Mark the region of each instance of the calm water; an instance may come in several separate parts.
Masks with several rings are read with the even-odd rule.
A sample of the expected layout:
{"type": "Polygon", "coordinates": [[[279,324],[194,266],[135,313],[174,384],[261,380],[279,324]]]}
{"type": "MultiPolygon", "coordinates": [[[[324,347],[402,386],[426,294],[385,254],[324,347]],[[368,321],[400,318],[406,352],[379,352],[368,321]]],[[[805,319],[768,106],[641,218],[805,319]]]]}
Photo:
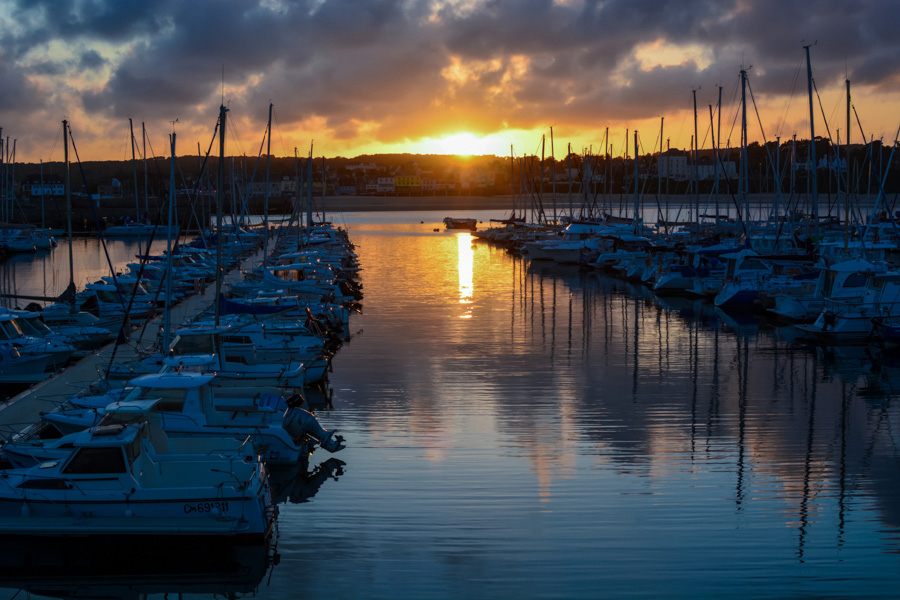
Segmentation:
{"type": "MultiPolygon", "coordinates": [[[[900,370],[873,349],[817,349],[794,343],[790,330],[754,320],[736,321],[704,303],[658,299],[638,286],[575,269],[537,266],[437,225],[446,213],[380,213],[344,216],[363,266],[364,312],[351,322],[351,338],[339,351],[331,378],[332,402],[316,413],[325,427],[340,429],[349,446],[310,478],[285,481],[276,547],[243,552],[221,573],[211,567],[145,581],[138,574],[121,582],[94,567],[42,583],[86,595],[184,594],[207,599],[228,594],[265,599],[306,598],[895,598],[900,580],[900,449],[900,370]]],[[[156,569],[175,572],[162,551],[156,569]]],[[[16,596],[15,577],[7,577],[6,597],[16,596]]],[[[312,458],[312,467],[329,458],[319,450],[312,458]]]]}

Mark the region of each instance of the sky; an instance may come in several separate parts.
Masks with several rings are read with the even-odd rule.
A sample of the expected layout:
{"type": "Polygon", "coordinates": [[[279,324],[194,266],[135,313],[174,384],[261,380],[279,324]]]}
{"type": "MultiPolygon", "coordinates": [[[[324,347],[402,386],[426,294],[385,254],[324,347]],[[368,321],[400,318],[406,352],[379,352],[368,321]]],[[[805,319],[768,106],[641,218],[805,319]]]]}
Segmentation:
{"type": "Polygon", "coordinates": [[[263,149],[270,102],[273,107],[271,153],[278,156],[302,155],[351,157],[377,153],[540,155],[564,157],[570,144],[575,153],[602,152],[609,145],[614,156],[633,150],[635,129],[642,154],[659,150],[661,125],[664,148],[689,148],[694,130],[694,99],[696,95],[699,146],[711,148],[713,134],[732,147],[740,144],[740,70],[748,71],[748,137],[752,141],[810,137],[805,48],[809,44],[815,89],[815,134],[847,141],[845,79],[851,80],[851,142],[865,136],[892,142],[900,125],[900,2],[889,0],[0,0],[0,125],[3,137],[16,142],[16,162],[62,161],[62,119],[68,119],[80,160],[130,160],[129,118],[133,120],[139,158],[142,153],[142,122],[146,128],[149,156],[169,154],[168,133],[177,132],[177,155],[205,153],[211,144],[221,103],[229,109],[226,154],[257,155],[263,149]],[[716,112],[722,87],[721,126],[716,112]]]}

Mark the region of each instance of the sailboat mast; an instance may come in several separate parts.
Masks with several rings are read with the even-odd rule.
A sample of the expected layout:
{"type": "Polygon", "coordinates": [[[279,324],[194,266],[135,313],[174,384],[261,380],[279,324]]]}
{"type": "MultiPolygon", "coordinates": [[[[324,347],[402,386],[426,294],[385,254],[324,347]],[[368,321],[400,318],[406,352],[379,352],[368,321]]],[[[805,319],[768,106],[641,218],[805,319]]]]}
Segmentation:
{"type": "Polygon", "coordinates": [[[721,145],[721,125],[722,103],[722,86],[718,86],[717,122],[716,133],[716,139],[719,141],[715,151],[716,157],[716,177],[714,178],[715,192],[716,221],[718,224],[718,216],[720,164],[719,149],[721,145]]]}
{"type": "Polygon", "coordinates": [[[326,192],[327,186],[325,157],[323,152],[322,163],[323,167],[322,180],[322,221],[323,223],[327,221],[325,208],[326,192]]]}
{"type": "MultiPolygon", "coordinates": [[[[167,230],[166,290],[162,348],[164,353],[168,351],[171,334],[170,326],[171,326],[170,314],[172,291],[172,281],[173,277],[172,268],[172,231],[171,224],[173,221],[174,205],[176,199],[175,188],[176,134],[174,130],[170,136],[171,157],[169,193],[167,230]]],[[[215,302],[218,304],[218,294],[215,302]]],[[[218,277],[217,280],[222,278],[218,277]]]]}
{"type": "MultiPolygon", "coordinates": [[[[129,118],[129,127],[132,156],[133,178],[135,209],[135,217],[137,220],[139,226],[141,225],[139,202],[138,188],[136,164],[136,152],[132,118],[129,118]]],[[[139,254],[141,253],[140,248],[140,238],[139,236],[138,249],[139,254]]],[[[149,242],[148,240],[147,254],[149,254],[149,242]]]]}
{"type": "Polygon", "coordinates": [[[5,188],[6,184],[5,169],[4,147],[2,133],[2,127],[0,127],[0,217],[4,222],[8,221],[6,213],[6,199],[5,188]]]}
{"type": "Polygon", "coordinates": [[[572,201],[571,157],[572,153],[570,142],[567,147],[567,179],[568,183],[567,200],[569,207],[569,215],[571,221],[574,217],[574,207],[572,201]]]}
{"type": "Polygon", "coordinates": [[[67,120],[63,120],[64,155],[65,171],[65,187],[66,203],[67,223],[68,245],[69,279],[69,284],[67,291],[71,293],[73,308],[74,310],[74,273],[73,250],[72,227],[72,214],[71,195],[70,174],[68,148],[68,125],[67,120]]]}
{"type": "Polygon", "coordinates": [[[307,243],[309,243],[313,224],[312,211],[312,187],[313,165],[313,142],[311,141],[307,165],[307,243]]]}
{"type": "MultiPolygon", "coordinates": [[[[775,201],[777,204],[776,208],[773,212],[777,218],[778,208],[782,199],[781,180],[780,175],[781,171],[780,160],[780,136],[776,136],[776,150],[775,173],[775,184],[776,196],[775,201]]],[[[786,204],[784,209],[787,217],[788,208],[786,204]]]]}
{"type": "Polygon", "coordinates": [[[300,240],[299,236],[303,225],[302,219],[300,187],[300,165],[297,146],[294,148],[295,168],[295,206],[294,210],[296,211],[298,220],[298,247],[300,240]]]}
{"type": "Polygon", "coordinates": [[[639,175],[638,170],[639,167],[638,162],[639,151],[638,150],[638,131],[634,129],[634,146],[635,150],[634,169],[634,234],[639,235],[641,230],[640,207],[640,202],[638,180],[639,175]]]}
{"type": "Polygon", "coordinates": [[[806,55],[808,82],[809,113],[810,117],[810,152],[809,150],[810,161],[808,177],[810,176],[813,226],[813,232],[814,236],[818,236],[818,224],[819,220],[817,180],[817,167],[815,147],[814,107],[813,102],[812,74],[811,69],[809,45],[804,46],[806,55]]]}
{"type": "Polygon", "coordinates": [[[221,292],[223,274],[222,269],[223,224],[223,207],[225,199],[225,150],[226,116],[227,110],[224,105],[220,105],[220,111],[219,120],[220,124],[219,157],[217,191],[216,238],[216,271],[215,316],[214,322],[217,327],[220,323],[220,304],[219,299],[221,292]]]}
{"type": "Polygon", "coordinates": [[[749,171],[747,141],[747,114],[746,91],[747,71],[743,69],[740,71],[741,77],[742,110],[741,125],[741,191],[744,202],[745,214],[744,220],[745,230],[749,241],[750,221],[750,208],[748,191],[749,179],[749,171]]]}
{"type": "MultiPolygon", "coordinates": [[[[845,180],[846,182],[845,213],[845,227],[844,244],[846,250],[849,244],[850,226],[850,148],[851,126],[850,118],[851,104],[851,99],[850,80],[846,79],[847,100],[846,105],[846,120],[847,126],[845,144],[846,170],[845,180]]],[[[839,160],[839,173],[841,172],[839,160]]]]}
{"type": "Polygon", "coordinates": [[[546,215],[544,215],[542,200],[543,200],[542,196],[544,177],[545,146],[546,136],[542,135],[541,155],[540,172],[540,178],[538,190],[538,198],[540,205],[540,212],[543,220],[546,222],[546,215]]]}
{"type": "Polygon", "coordinates": [[[693,173],[695,204],[695,215],[698,223],[700,219],[700,207],[699,184],[699,143],[697,117],[697,106],[696,89],[692,90],[694,118],[694,136],[693,173]]]}
{"type": "Polygon", "coordinates": [[[269,223],[268,225],[269,195],[270,162],[271,152],[271,133],[272,111],[273,105],[270,101],[268,114],[267,135],[267,148],[265,190],[264,211],[264,230],[263,263],[265,266],[268,256],[269,223]]]}
{"type": "Polygon", "coordinates": [[[512,196],[513,201],[512,214],[512,219],[516,218],[517,202],[517,198],[515,190],[515,180],[514,159],[514,155],[513,146],[511,143],[510,148],[510,165],[511,169],[510,176],[510,189],[512,196]]]}
{"type": "Polygon", "coordinates": [[[609,144],[609,128],[608,125],[605,129],[604,141],[605,139],[605,166],[604,189],[605,203],[610,213],[611,211],[611,207],[609,194],[611,173],[611,160],[609,144]]]}
{"type": "Polygon", "coordinates": [[[146,144],[146,132],[145,123],[142,121],[142,141],[143,147],[142,151],[143,157],[144,179],[145,212],[149,219],[150,214],[149,209],[148,175],[146,144]]]}
{"type": "Polygon", "coordinates": [[[13,139],[12,158],[10,165],[9,192],[9,199],[8,215],[10,220],[12,220],[15,200],[15,190],[14,186],[15,176],[16,146],[17,139],[13,139]]]}
{"type": "MultiPolygon", "coordinates": [[[[662,183],[662,177],[660,172],[660,168],[662,163],[663,151],[663,144],[664,136],[663,138],[664,126],[664,117],[661,117],[660,128],[660,134],[659,138],[660,144],[659,151],[659,155],[657,163],[657,180],[658,184],[657,197],[661,199],[662,193],[661,185],[662,183]]],[[[668,231],[668,197],[666,200],[666,231],[668,231]]]]}
{"type": "Polygon", "coordinates": [[[43,167],[43,163],[41,158],[40,165],[40,177],[41,199],[41,227],[45,228],[45,210],[44,192],[43,167]]]}
{"type": "Polygon", "coordinates": [[[136,152],[132,118],[129,118],[129,123],[130,137],[132,156],[133,177],[135,202],[135,215],[139,220],[140,213],[138,201],[139,203],[138,187],[136,165],[136,152]]]}
{"type": "Polygon", "coordinates": [[[558,225],[559,219],[557,210],[556,195],[556,179],[555,156],[553,129],[551,126],[550,130],[551,144],[551,157],[550,161],[551,167],[551,187],[552,195],[553,213],[554,223],[558,225]]]}
{"type": "Polygon", "coordinates": [[[712,104],[709,105],[711,139],[714,158],[713,185],[716,193],[715,212],[715,216],[716,224],[718,224],[718,201],[717,194],[718,190],[719,168],[719,160],[717,143],[718,139],[714,126],[714,117],[712,104]]]}

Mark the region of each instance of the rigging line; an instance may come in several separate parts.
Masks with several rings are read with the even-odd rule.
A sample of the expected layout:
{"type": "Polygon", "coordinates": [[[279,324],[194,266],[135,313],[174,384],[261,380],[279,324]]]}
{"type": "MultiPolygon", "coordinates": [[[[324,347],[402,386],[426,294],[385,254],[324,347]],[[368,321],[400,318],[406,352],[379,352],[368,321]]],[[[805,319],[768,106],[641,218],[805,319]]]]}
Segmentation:
{"type": "Polygon", "coordinates": [[[57,127],[57,133],[50,151],[50,155],[47,162],[52,162],[52,157],[54,152],[59,144],[62,134],[62,129],[57,127]]]}
{"type": "MultiPolygon", "coordinates": [[[[755,97],[752,91],[752,87],[748,75],[747,80],[747,86],[748,90],[754,109],[760,129],[764,145],[768,145],[768,141],[765,134],[764,129],[755,99],[755,97]]],[[[771,159],[771,155],[769,158],[771,159]]]]}
{"type": "Polygon", "coordinates": [[[242,142],[242,137],[237,129],[238,124],[236,119],[229,119],[229,127],[227,128],[227,132],[235,145],[237,149],[237,155],[242,156],[247,155],[242,142]]]}
{"type": "MultiPolygon", "coordinates": [[[[661,199],[657,189],[657,193],[654,194],[656,202],[657,212],[657,220],[659,221],[663,220],[663,211],[661,205],[661,199]]],[[[662,139],[657,131],[657,136],[652,150],[656,150],[658,143],[660,150],[660,156],[662,152],[662,139]]],[[[658,160],[654,161],[654,154],[651,150],[650,157],[650,161],[647,168],[648,172],[652,171],[655,162],[658,164],[658,160]]],[[[645,194],[650,181],[648,176],[644,181],[642,190],[640,194],[641,199],[645,194]]],[[[642,141],[639,136],[638,140],[640,147],[643,151],[644,147],[642,141]]]]}
{"type": "Polygon", "coordinates": [[[158,178],[156,183],[167,180],[164,178],[158,163],[158,158],[155,152],[152,147],[152,142],[149,135],[147,137],[147,143],[150,149],[150,152],[153,158],[153,164],[156,169],[158,178]]]}
{"type": "Polygon", "coordinates": [[[282,149],[284,155],[288,155],[288,153],[282,133],[281,129],[280,124],[277,119],[277,117],[273,110],[273,119],[275,120],[276,128],[279,133],[279,139],[281,143],[282,149]]]}
{"type": "MultiPolygon", "coordinates": [[[[863,239],[867,236],[869,228],[871,225],[877,210],[880,199],[885,197],[885,187],[890,169],[898,143],[900,140],[900,127],[898,127],[897,133],[891,146],[891,150],[884,173],[878,180],[879,189],[875,204],[872,210],[872,217],[866,227],[864,232],[863,239]]],[[[898,227],[893,215],[888,212],[888,217],[896,235],[898,227]]]]}
{"type": "MultiPolygon", "coordinates": [[[[735,107],[734,118],[731,124],[727,138],[726,147],[726,151],[731,150],[731,142],[732,136],[737,126],[737,122],[741,112],[740,102],[737,103],[739,104],[735,107]]],[[[720,148],[721,146],[721,136],[720,138],[720,148]]]]}
{"type": "MultiPolygon", "coordinates": [[[[763,146],[766,152],[768,166],[767,173],[770,169],[774,177],[779,177],[769,144],[765,134],[764,129],[752,89],[748,76],[747,81],[747,86],[760,129],[763,140],[763,146]]],[[[776,245],[778,242],[784,225],[784,221],[779,221],[776,234],[776,245]]],[[[776,189],[776,199],[783,199],[782,191],[779,183],[776,189]]],[[[777,216],[775,211],[777,202],[771,208],[769,215],[771,217],[777,216]]]]}
{"type": "Polygon", "coordinates": [[[702,141],[697,148],[698,152],[704,148],[708,139],[710,139],[710,135],[713,133],[712,130],[713,126],[711,122],[707,126],[704,132],[704,136],[702,141]]]}
{"type": "Polygon", "coordinates": [[[814,79],[813,78],[812,83],[819,105],[820,110],[826,131],[828,135],[829,144],[833,150],[834,143],[826,117],[823,104],[820,96],[814,79]]]}
{"type": "Polygon", "coordinates": [[[878,177],[880,177],[880,173],[876,164],[875,164],[873,152],[873,144],[866,142],[866,137],[862,127],[860,119],[856,110],[855,105],[851,105],[855,117],[860,131],[861,138],[867,148],[867,154],[870,169],[875,172],[878,177]]]}
{"type": "MultiPolygon", "coordinates": [[[[85,174],[77,152],[71,128],[69,125],[69,137],[82,178],[83,186],[91,207],[97,229],[111,275],[116,286],[117,284],[115,270],[112,264],[105,241],[94,206],[94,202],[90,201],[91,195],[88,188],[85,174]]],[[[124,302],[119,298],[123,308],[125,308],[124,302]]]]}
{"type": "Polygon", "coordinates": [[[123,162],[130,162],[130,157],[129,157],[131,141],[133,140],[133,136],[129,133],[126,137],[128,138],[128,142],[124,145],[123,150],[122,159],[119,159],[123,162]]]}
{"type": "Polygon", "coordinates": [[[786,99],[781,121],[776,131],[776,137],[783,137],[783,132],[789,110],[795,94],[804,60],[804,54],[800,52],[800,56],[792,84],[790,93],[786,99]]]}
{"type": "Polygon", "coordinates": [[[252,200],[252,192],[251,187],[256,175],[257,170],[260,162],[267,135],[271,135],[270,129],[267,122],[265,134],[264,134],[253,170],[249,179],[246,183],[245,189],[246,189],[244,201],[240,214],[242,218],[246,215],[249,216],[249,205],[252,200]]]}
{"type": "Polygon", "coordinates": [[[676,134],[669,137],[672,139],[677,140],[681,140],[686,126],[688,126],[688,115],[692,112],[693,108],[692,100],[687,102],[688,106],[683,112],[682,110],[683,117],[680,122],[680,128],[674,133],[676,134]]]}
{"type": "MultiPolygon", "coordinates": [[[[828,135],[829,147],[835,159],[839,165],[840,158],[837,145],[832,136],[828,122],[825,116],[824,107],[814,79],[811,81],[819,103],[820,111],[822,114],[822,118],[828,135]]],[[[849,188],[849,180],[841,181],[843,175],[840,168],[838,169],[839,184],[844,183],[848,190],[849,188]]],[[[826,168],[827,166],[827,158],[826,160],[826,168]]]]}
{"type": "MultiPolygon", "coordinates": [[[[128,317],[131,311],[136,293],[140,283],[140,277],[136,278],[135,284],[132,291],[127,307],[118,292],[118,281],[111,261],[103,232],[100,227],[99,218],[94,203],[90,202],[91,209],[98,232],[98,236],[104,251],[116,291],[116,296],[119,300],[124,312],[117,339],[116,348],[122,343],[126,343],[128,338],[126,331],[126,327],[129,321],[128,317]]],[[[82,178],[85,189],[89,199],[90,196],[82,163],[81,163],[70,127],[69,128],[69,137],[82,178]]],[[[115,356],[115,348],[112,356],[115,356]]],[[[150,243],[148,240],[148,248],[150,243]]]]}
{"type": "MultiPolygon", "coordinates": [[[[855,181],[852,182],[852,191],[859,195],[864,171],[867,165],[868,157],[867,153],[861,164],[857,164],[855,181]]],[[[847,170],[848,168],[848,183],[850,180],[850,165],[848,161],[847,170]]],[[[859,121],[858,115],[856,115],[858,125],[860,129],[862,129],[861,124],[859,121]]],[[[865,147],[869,144],[866,144],[865,137],[863,136],[863,146],[865,147]]],[[[854,114],[856,114],[855,107],[851,104],[854,114]]]]}
{"type": "MultiPolygon", "coordinates": [[[[157,201],[157,215],[154,221],[154,227],[147,247],[148,249],[147,254],[149,254],[150,243],[152,243],[157,228],[162,220],[163,209],[167,207],[168,197],[161,204],[157,201]]],[[[157,171],[158,181],[168,181],[168,179],[163,179],[163,175],[159,167],[158,158],[153,150],[149,134],[146,138],[150,151],[153,156],[153,164],[157,171]]],[[[181,232],[179,228],[179,232],[176,236],[175,241],[175,247],[177,247],[181,232]]],[[[167,224],[167,228],[171,226],[171,224],[167,224]]]]}

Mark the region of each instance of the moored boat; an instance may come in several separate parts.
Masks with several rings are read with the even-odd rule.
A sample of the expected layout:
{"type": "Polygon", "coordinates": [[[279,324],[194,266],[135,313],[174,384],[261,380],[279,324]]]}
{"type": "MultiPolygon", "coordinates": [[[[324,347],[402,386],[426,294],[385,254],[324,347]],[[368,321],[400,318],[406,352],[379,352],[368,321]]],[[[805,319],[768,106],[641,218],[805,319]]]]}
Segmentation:
{"type": "Polygon", "coordinates": [[[447,229],[466,229],[474,231],[477,227],[477,220],[473,218],[459,218],[447,217],[442,220],[447,229]]]}
{"type": "Polygon", "coordinates": [[[0,534],[123,536],[148,535],[246,537],[265,538],[277,516],[269,488],[266,470],[249,445],[227,438],[190,440],[190,445],[172,443],[160,428],[151,428],[147,419],[148,410],[158,401],[138,401],[112,404],[99,424],[78,434],[62,457],[27,468],[0,469],[0,534]]]}

